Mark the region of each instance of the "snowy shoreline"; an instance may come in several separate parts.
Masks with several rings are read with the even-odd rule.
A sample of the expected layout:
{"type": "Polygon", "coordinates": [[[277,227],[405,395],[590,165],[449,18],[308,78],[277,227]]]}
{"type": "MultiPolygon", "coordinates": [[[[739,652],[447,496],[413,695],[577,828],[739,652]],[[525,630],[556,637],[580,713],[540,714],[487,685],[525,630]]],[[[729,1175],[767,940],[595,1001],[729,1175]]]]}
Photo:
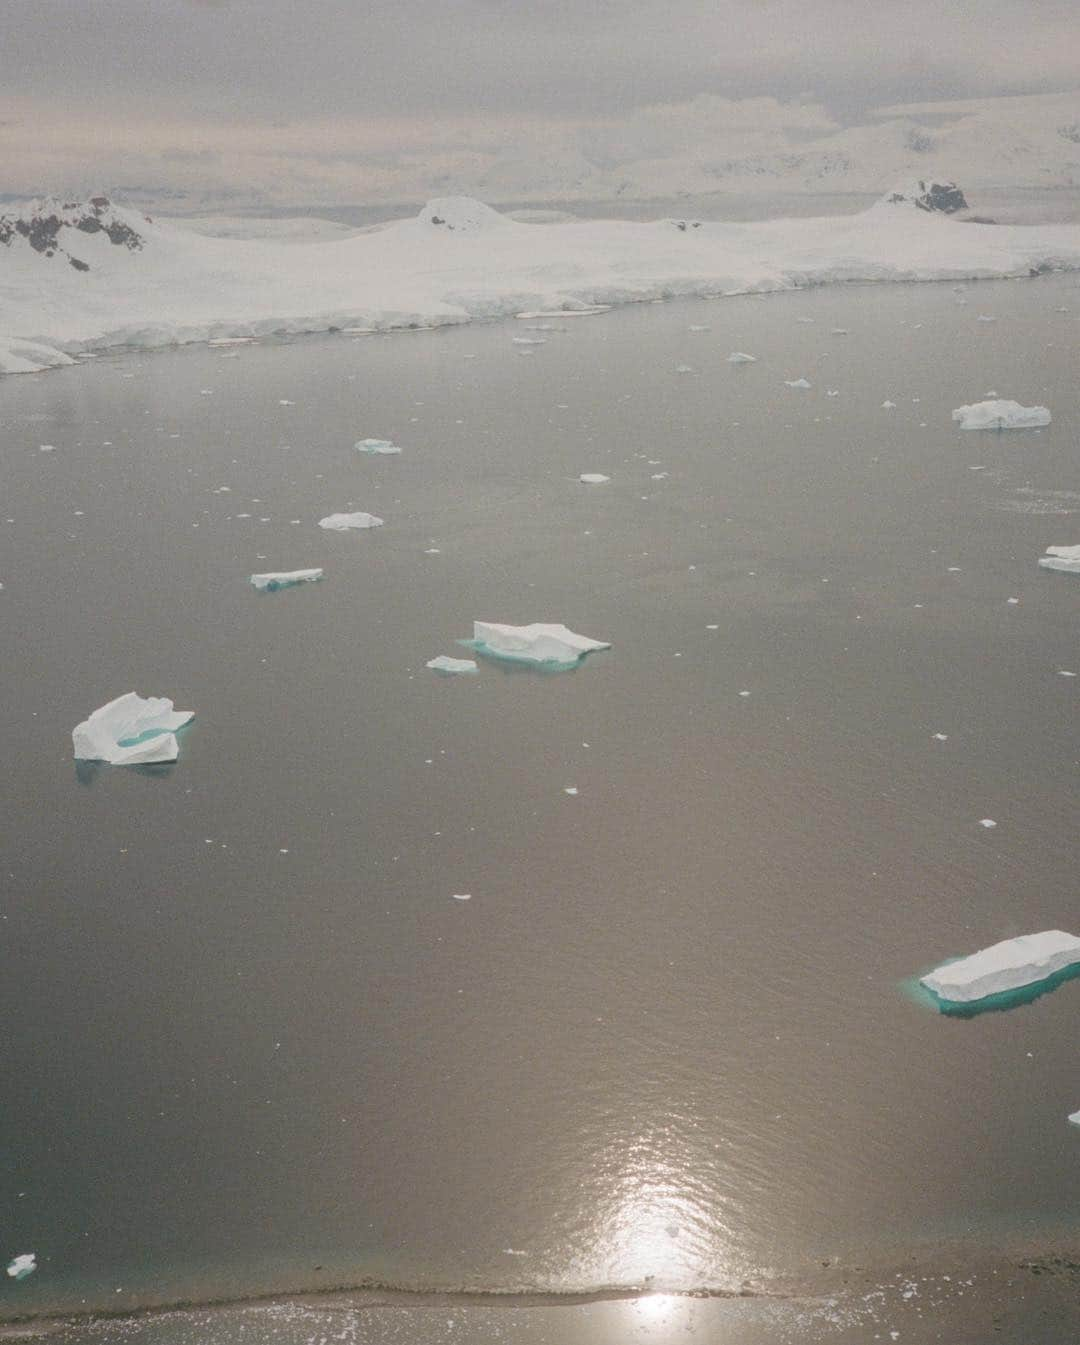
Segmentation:
{"type": "Polygon", "coordinates": [[[1080,226],[1003,226],[966,223],[916,207],[910,194],[884,200],[860,215],[736,224],[687,220],[518,223],[467,197],[430,202],[417,217],[330,241],[317,238],[307,244],[261,239],[214,238],[148,219],[100,199],[88,217],[85,206],[38,205],[28,231],[19,220],[0,250],[0,372],[31,372],[72,363],[75,355],[119,348],[149,349],[229,339],[331,333],[385,333],[508,318],[536,310],[563,312],[678,298],[716,298],[790,291],[832,284],[1023,278],[1052,271],[1080,270],[1080,226]],[[30,241],[35,220],[53,226],[45,243],[30,241]]]}

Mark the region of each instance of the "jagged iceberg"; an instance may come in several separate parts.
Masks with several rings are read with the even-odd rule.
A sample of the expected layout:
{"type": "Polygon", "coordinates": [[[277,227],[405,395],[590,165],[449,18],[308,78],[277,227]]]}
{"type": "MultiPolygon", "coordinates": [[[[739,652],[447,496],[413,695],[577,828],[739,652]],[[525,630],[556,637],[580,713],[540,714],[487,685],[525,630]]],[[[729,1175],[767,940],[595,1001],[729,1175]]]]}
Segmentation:
{"type": "Polygon", "coordinates": [[[1040,567],[1069,573],[1080,573],[1080,545],[1072,546],[1048,546],[1046,555],[1039,558],[1038,563],[1040,567]]]}
{"type": "Polygon", "coordinates": [[[383,519],[366,512],[357,512],[353,513],[336,513],[319,520],[319,526],[324,529],[333,530],[367,529],[383,525],[383,519]]]}
{"type": "Polygon", "coordinates": [[[1010,429],[1036,428],[1051,424],[1051,412],[1043,406],[1025,407],[1012,400],[990,400],[960,407],[952,411],[952,419],[960,424],[960,428],[967,430],[978,429],[1010,429]]]}
{"type": "Polygon", "coordinates": [[[250,582],[257,590],[274,592],[291,586],[319,581],[323,578],[324,572],[323,568],[310,568],[287,572],[274,572],[250,575],[250,582]]]}
{"type": "Polygon", "coordinates": [[[16,1255],[6,1268],[8,1276],[20,1281],[28,1277],[37,1269],[35,1252],[16,1255]]]}
{"type": "Polygon", "coordinates": [[[401,448],[388,440],[372,438],[365,438],[356,442],[353,447],[360,452],[375,455],[395,455],[401,453],[401,448]]]}
{"type": "Polygon", "coordinates": [[[86,720],[77,725],[72,733],[75,760],[102,761],[118,765],[154,764],[176,761],[180,749],[174,733],[194,718],[194,711],[174,711],[172,699],[158,697],[144,698],[133,692],[121,696],[97,710],[86,720]]]}
{"type": "Polygon", "coordinates": [[[438,672],[450,675],[474,673],[478,671],[478,665],[474,660],[461,659],[440,655],[428,661],[425,666],[438,672]]]}
{"type": "Polygon", "coordinates": [[[1039,985],[1080,962],[1080,938],[1059,930],[1049,930],[1005,940],[971,955],[946,964],[920,978],[920,983],[946,1004],[969,1004],[1008,992],[1039,985]]]}
{"type": "Polygon", "coordinates": [[[536,623],[520,626],[479,621],[474,621],[473,647],[484,654],[513,661],[569,667],[577,664],[589,653],[610,648],[610,644],[574,633],[561,623],[536,623]]]}

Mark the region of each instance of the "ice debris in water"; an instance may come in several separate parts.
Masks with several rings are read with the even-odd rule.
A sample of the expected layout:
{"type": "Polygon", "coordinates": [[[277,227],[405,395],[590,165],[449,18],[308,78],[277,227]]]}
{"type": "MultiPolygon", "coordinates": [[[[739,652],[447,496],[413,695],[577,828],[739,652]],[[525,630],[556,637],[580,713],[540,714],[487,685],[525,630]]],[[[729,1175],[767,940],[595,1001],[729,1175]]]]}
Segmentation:
{"type": "Polygon", "coordinates": [[[296,585],[315,582],[323,578],[324,572],[323,568],[311,568],[287,572],[273,572],[250,575],[250,582],[257,590],[273,592],[296,585]]]}
{"type": "Polygon", "coordinates": [[[895,409],[896,405],[893,401],[889,400],[885,400],[882,404],[882,409],[895,409]]]}
{"type": "Polygon", "coordinates": [[[353,446],[357,451],[368,454],[377,455],[392,455],[401,453],[401,448],[388,440],[373,438],[366,438],[357,441],[353,446]]]}
{"type": "Polygon", "coordinates": [[[578,479],[583,483],[593,485],[606,483],[610,481],[610,477],[600,473],[582,473],[578,479]]]}
{"type": "Polygon", "coordinates": [[[1068,546],[1055,545],[1047,547],[1047,554],[1039,558],[1038,563],[1040,567],[1069,573],[1080,573],[1080,545],[1068,546]]]}
{"type": "Polygon", "coordinates": [[[478,651],[496,657],[535,664],[551,664],[569,667],[575,665],[591,652],[610,648],[610,644],[574,633],[561,623],[535,623],[522,626],[478,621],[474,621],[473,645],[478,651]]]}
{"type": "Polygon", "coordinates": [[[452,894],[454,900],[459,901],[467,901],[471,900],[471,894],[456,894],[452,894]]]}
{"type": "Polygon", "coordinates": [[[996,828],[997,824],[995,820],[990,818],[980,819],[979,825],[985,829],[992,829],[996,828]]]}
{"type": "Polygon", "coordinates": [[[102,761],[119,765],[174,762],[180,753],[175,733],[195,716],[193,711],[174,711],[172,699],[158,697],[144,698],[133,692],[121,696],[95,711],[72,731],[75,760],[102,761]]]}
{"type": "Polygon", "coordinates": [[[464,674],[477,672],[478,666],[474,660],[461,659],[440,655],[428,661],[425,666],[438,672],[446,674],[464,674]]]}
{"type": "Polygon", "coordinates": [[[997,994],[1037,984],[1080,962],[1080,938],[1059,930],[1049,930],[1005,940],[964,958],[946,964],[920,978],[920,983],[933,992],[939,999],[955,1003],[969,1003],[997,994]]]}
{"type": "Polygon", "coordinates": [[[809,389],[813,386],[805,377],[793,380],[784,380],[786,386],[796,389],[809,389]]]}
{"type": "Polygon", "coordinates": [[[324,529],[333,530],[367,529],[384,525],[382,519],[369,513],[361,512],[354,513],[336,513],[319,520],[319,526],[324,529]]]}
{"type": "Polygon", "coordinates": [[[1080,1126],[1080,1111],[1068,1115],[1067,1119],[1072,1124],[1080,1126]]]}
{"type": "Polygon", "coordinates": [[[731,353],[727,358],[727,362],[731,364],[742,364],[746,363],[757,362],[757,357],[745,352],[737,351],[731,353]]]}
{"type": "Polygon", "coordinates": [[[960,407],[952,411],[952,418],[964,430],[983,429],[1016,429],[1041,427],[1051,424],[1051,412],[1043,406],[1025,407],[1014,401],[1003,399],[985,401],[960,407]]]}
{"type": "Polygon", "coordinates": [[[680,374],[686,374],[695,372],[694,367],[680,363],[675,366],[674,372],[680,374]]]}
{"type": "Polygon", "coordinates": [[[6,1268],[8,1276],[20,1281],[28,1277],[37,1269],[35,1252],[16,1255],[6,1268]]]}

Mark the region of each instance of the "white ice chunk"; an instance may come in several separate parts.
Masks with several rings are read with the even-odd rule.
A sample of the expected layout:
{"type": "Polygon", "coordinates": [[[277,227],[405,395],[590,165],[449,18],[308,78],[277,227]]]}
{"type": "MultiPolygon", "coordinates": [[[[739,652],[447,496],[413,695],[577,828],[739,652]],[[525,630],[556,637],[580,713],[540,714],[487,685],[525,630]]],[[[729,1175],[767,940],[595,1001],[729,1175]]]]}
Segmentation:
{"type": "Polygon", "coordinates": [[[985,401],[960,407],[952,411],[952,420],[959,422],[961,429],[1014,429],[1042,427],[1051,423],[1051,412],[1043,406],[1025,407],[1014,401],[1002,399],[985,401]]]}
{"type": "Polygon", "coordinates": [[[376,455],[389,455],[401,453],[401,448],[388,440],[373,438],[366,438],[356,442],[353,447],[359,452],[376,455]]]}
{"type": "Polygon", "coordinates": [[[737,351],[730,353],[726,361],[731,364],[742,364],[746,363],[757,362],[757,357],[745,352],[737,351]]]}
{"type": "Polygon", "coordinates": [[[806,378],[800,378],[795,380],[785,380],[786,386],[796,389],[809,389],[813,386],[806,378]]]}
{"type": "Polygon", "coordinates": [[[273,591],[299,584],[315,582],[322,579],[325,571],[321,568],[312,568],[286,572],[273,572],[250,575],[250,582],[259,591],[273,591]]]}
{"type": "Polygon", "coordinates": [[[893,401],[889,400],[885,400],[882,404],[882,409],[895,409],[896,405],[893,401]]]}
{"type": "Polygon", "coordinates": [[[324,529],[340,531],[354,529],[364,529],[382,526],[384,520],[369,513],[361,512],[354,513],[336,513],[319,520],[319,526],[324,529]]]}
{"type": "Polygon", "coordinates": [[[1080,1111],[1068,1115],[1068,1121],[1075,1125],[1080,1126],[1080,1111]]]}
{"type": "Polygon", "coordinates": [[[17,1255],[7,1266],[7,1275],[18,1281],[26,1278],[36,1270],[36,1253],[27,1253],[17,1255]]]}
{"type": "Polygon", "coordinates": [[[1047,554],[1038,560],[1039,566],[1047,569],[1060,571],[1068,573],[1080,573],[1080,545],[1073,546],[1051,546],[1047,548],[1047,554]]]}
{"type": "Polygon", "coordinates": [[[941,999],[956,1003],[969,1003],[996,994],[1036,984],[1075,964],[1080,962],[1080,938],[1059,930],[1050,930],[1006,940],[957,961],[946,964],[921,978],[921,983],[941,999]]]}
{"type": "Polygon", "coordinates": [[[174,762],[180,753],[174,732],[194,718],[194,712],[174,710],[172,700],[167,698],[143,698],[132,692],[121,696],[97,710],[74,729],[72,735],[75,760],[105,761],[117,765],[174,762]]]}
{"type": "Polygon", "coordinates": [[[446,674],[465,674],[478,672],[478,665],[474,660],[461,659],[440,655],[428,661],[425,666],[438,672],[446,674]]]}
{"type": "Polygon", "coordinates": [[[479,621],[474,621],[474,641],[476,646],[486,652],[507,659],[532,663],[553,663],[572,666],[590,652],[610,648],[610,644],[574,633],[561,623],[537,623],[521,626],[479,621]]]}
{"type": "Polygon", "coordinates": [[[599,473],[582,473],[579,478],[582,483],[594,485],[607,483],[611,480],[609,476],[599,473]]]}

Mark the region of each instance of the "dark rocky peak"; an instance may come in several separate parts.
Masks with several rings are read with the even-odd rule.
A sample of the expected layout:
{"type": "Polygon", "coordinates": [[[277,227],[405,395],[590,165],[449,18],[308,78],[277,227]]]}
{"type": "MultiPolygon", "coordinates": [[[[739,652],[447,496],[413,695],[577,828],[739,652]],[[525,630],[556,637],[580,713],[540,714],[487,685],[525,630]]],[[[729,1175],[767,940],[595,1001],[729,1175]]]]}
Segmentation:
{"type": "Polygon", "coordinates": [[[35,201],[16,213],[0,214],[0,245],[11,247],[21,237],[34,252],[48,258],[61,255],[78,271],[90,270],[88,263],[71,253],[70,248],[77,245],[76,234],[91,235],[101,233],[113,244],[133,252],[143,249],[145,238],[131,221],[139,219],[134,214],[117,208],[106,196],[97,195],[84,202],[77,201],[59,203],[51,200],[35,201]]]}

